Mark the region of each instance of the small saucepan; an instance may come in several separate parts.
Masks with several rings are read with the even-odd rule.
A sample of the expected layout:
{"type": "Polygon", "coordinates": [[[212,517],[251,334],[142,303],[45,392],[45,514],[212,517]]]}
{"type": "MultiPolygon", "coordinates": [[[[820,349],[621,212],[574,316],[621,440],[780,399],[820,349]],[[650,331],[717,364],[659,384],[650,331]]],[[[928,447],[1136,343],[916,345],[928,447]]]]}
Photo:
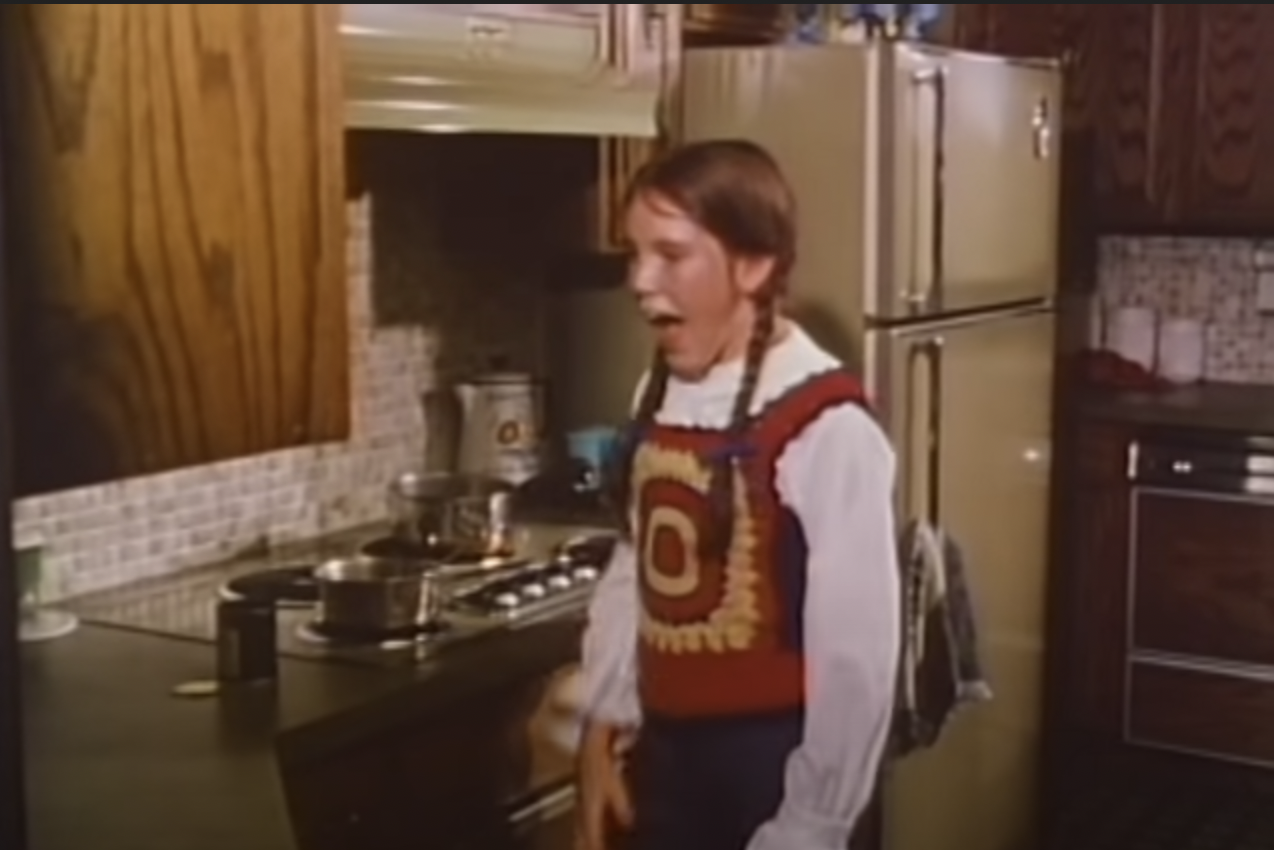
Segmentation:
{"type": "Polygon", "coordinates": [[[513,488],[503,482],[479,477],[444,474],[425,474],[408,472],[395,478],[389,489],[390,507],[394,522],[394,537],[428,551],[432,549],[480,557],[510,554],[512,547],[512,510],[513,488]]]}
{"type": "Polygon", "coordinates": [[[422,563],[372,558],[361,556],[328,560],[317,567],[314,574],[319,592],[319,622],[327,630],[363,634],[389,634],[425,628],[435,624],[441,612],[444,600],[437,581],[428,565],[422,563]]]}

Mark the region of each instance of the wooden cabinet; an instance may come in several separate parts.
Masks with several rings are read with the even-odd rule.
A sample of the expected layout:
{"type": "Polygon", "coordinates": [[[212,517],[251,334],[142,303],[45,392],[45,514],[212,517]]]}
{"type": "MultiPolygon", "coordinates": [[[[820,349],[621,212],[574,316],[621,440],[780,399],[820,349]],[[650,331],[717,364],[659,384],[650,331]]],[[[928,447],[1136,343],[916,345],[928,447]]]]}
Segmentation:
{"type": "Polygon", "coordinates": [[[569,786],[577,772],[575,754],[558,744],[566,736],[555,726],[562,718],[552,703],[555,688],[574,665],[486,695],[462,712],[426,715],[363,738],[321,758],[297,762],[283,760],[281,771],[294,832],[299,850],[348,850],[354,848],[401,850],[466,843],[466,839],[498,828],[507,814],[557,788],[569,786]]]}
{"type": "Polygon", "coordinates": [[[1048,723],[1056,741],[1131,744],[1178,750],[1219,759],[1274,765],[1274,736],[1267,730],[1269,713],[1274,707],[1274,580],[1267,567],[1274,555],[1274,497],[1270,497],[1270,455],[1245,435],[1081,421],[1065,494],[1052,594],[1048,723]]]}
{"type": "Polygon", "coordinates": [[[17,484],[21,494],[42,492],[347,436],[349,411],[343,180],[343,122],[337,6],[308,4],[18,4],[3,8],[4,169],[7,179],[6,257],[11,285],[17,484]]]}
{"type": "Polygon", "coordinates": [[[685,32],[690,43],[721,43],[734,44],[754,42],[763,43],[775,40],[782,32],[784,20],[784,4],[684,4],[685,32]]]}
{"type": "Polygon", "coordinates": [[[1057,731],[1116,741],[1121,733],[1126,656],[1129,496],[1126,466],[1132,435],[1128,429],[1115,424],[1084,422],[1078,432],[1074,454],[1078,464],[1061,489],[1065,500],[1061,513],[1062,533],[1057,535],[1059,547],[1050,616],[1051,641],[1049,687],[1049,724],[1057,731]]]}
{"type": "Polygon", "coordinates": [[[1274,134],[1274,102],[1264,95],[1264,84],[1274,72],[1274,9],[1256,4],[970,4],[958,6],[952,36],[960,46],[1014,55],[1055,55],[1065,60],[1068,90],[1067,129],[1082,130],[1092,160],[1086,165],[1093,196],[1090,211],[1100,229],[1111,232],[1166,232],[1267,235],[1274,230],[1274,164],[1261,154],[1274,134]]]}
{"type": "Polygon", "coordinates": [[[683,49],[709,45],[760,44],[776,40],[782,34],[783,8],[781,4],[668,4],[657,7],[666,27],[665,49],[670,57],[665,69],[666,93],[661,121],[666,134],[660,139],[606,139],[600,145],[598,155],[598,174],[592,206],[595,211],[595,231],[592,241],[594,246],[604,252],[619,251],[624,241],[621,204],[627,186],[640,168],[669,138],[676,136],[676,88],[679,82],[680,53],[683,49]]]}

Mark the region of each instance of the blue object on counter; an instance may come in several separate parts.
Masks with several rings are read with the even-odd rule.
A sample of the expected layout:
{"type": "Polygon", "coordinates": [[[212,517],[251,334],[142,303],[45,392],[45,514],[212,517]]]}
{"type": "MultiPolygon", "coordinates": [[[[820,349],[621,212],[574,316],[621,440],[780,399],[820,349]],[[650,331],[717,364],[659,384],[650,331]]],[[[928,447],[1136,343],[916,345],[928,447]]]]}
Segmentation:
{"type": "Polygon", "coordinates": [[[596,426],[571,432],[567,436],[567,447],[569,455],[587,465],[595,474],[600,476],[608,463],[618,441],[618,430],[612,427],[596,426]]]}
{"type": "Polygon", "coordinates": [[[825,22],[823,11],[825,6],[814,4],[792,4],[793,10],[793,24],[789,37],[790,41],[800,44],[818,44],[826,41],[825,22]]]}

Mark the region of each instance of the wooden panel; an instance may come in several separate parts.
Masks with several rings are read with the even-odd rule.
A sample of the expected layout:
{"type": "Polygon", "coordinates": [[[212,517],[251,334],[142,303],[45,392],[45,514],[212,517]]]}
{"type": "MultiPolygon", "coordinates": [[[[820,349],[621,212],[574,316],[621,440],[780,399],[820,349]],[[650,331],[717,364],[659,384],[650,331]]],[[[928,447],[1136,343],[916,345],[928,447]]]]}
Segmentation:
{"type": "Polygon", "coordinates": [[[1274,683],[1212,673],[1137,664],[1131,670],[1128,721],[1128,737],[1135,742],[1155,744],[1237,759],[1274,764],[1274,725],[1269,722],[1274,713],[1274,683]]]}
{"type": "Polygon", "coordinates": [[[1079,429],[1076,457],[1081,481],[1093,484],[1119,484],[1127,480],[1128,451],[1132,436],[1124,425],[1085,421],[1079,429]]]}
{"type": "Polygon", "coordinates": [[[1052,690],[1063,702],[1059,720],[1065,727],[1108,737],[1118,735],[1124,690],[1126,648],[1128,499],[1125,488],[1089,488],[1078,491],[1071,555],[1063,569],[1069,570],[1059,616],[1067,619],[1059,628],[1062,645],[1058,654],[1064,667],[1055,673],[1061,684],[1052,690]]]}
{"type": "Polygon", "coordinates": [[[1139,649],[1274,666],[1274,555],[1274,503],[1200,497],[1193,494],[1139,494],[1137,499],[1134,628],[1135,646],[1139,649]]]}
{"type": "Polygon", "coordinates": [[[1274,10],[1258,4],[1210,4],[1186,6],[1191,12],[1185,23],[1196,40],[1191,69],[1195,87],[1188,122],[1192,131],[1187,184],[1188,202],[1182,211],[1183,223],[1197,223],[1204,228],[1236,232],[1270,232],[1274,227],[1274,163],[1267,154],[1274,141],[1274,105],[1268,97],[1268,81],[1274,78],[1274,10]]]}
{"type": "Polygon", "coordinates": [[[1188,43],[1177,19],[1181,12],[1170,4],[1112,4],[1094,9],[1090,73],[1104,85],[1094,139],[1095,191],[1099,199],[1095,209],[1106,226],[1116,229],[1161,226],[1180,203],[1181,149],[1186,129],[1181,103],[1189,96],[1191,81],[1188,77],[1188,43]]]}
{"type": "Polygon", "coordinates": [[[695,43],[715,43],[719,40],[725,43],[737,43],[750,41],[763,42],[775,38],[780,34],[783,22],[783,4],[686,4],[684,8],[686,33],[689,40],[695,43]]]}
{"type": "Polygon", "coordinates": [[[336,6],[320,4],[16,4],[3,9],[7,201],[16,214],[5,222],[13,286],[18,482],[21,493],[40,492],[347,436],[349,413],[342,148],[343,130],[336,6]]]}

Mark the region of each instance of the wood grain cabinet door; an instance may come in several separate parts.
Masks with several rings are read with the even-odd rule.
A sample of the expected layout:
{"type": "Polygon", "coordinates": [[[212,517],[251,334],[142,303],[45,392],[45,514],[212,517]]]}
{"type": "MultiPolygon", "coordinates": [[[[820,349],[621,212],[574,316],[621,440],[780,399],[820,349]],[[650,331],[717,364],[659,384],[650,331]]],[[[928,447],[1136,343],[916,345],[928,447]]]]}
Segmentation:
{"type": "Polygon", "coordinates": [[[2,9],[4,166],[8,176],[7,261],[14,286],[10,312],[14,340],[17,484],[22,493],[43,492],[347,436],[349,415],[342,104],[337,6],[321,4],[16,4],[2,9]]]}
{"type": "Polygon", "coordinates": [[[1269,96],[1269,84],[1274,77],[1274,8],[1258,4],[1194,4],[1182,7],[1190,11],[1182,23],[1191,39],[1190,64],[1194,90],[1187,124],[1191,132],[1181,224],[1215,232],[1268,234],[1274,231],[1274,161],[1267,155],[1274,142],[1274,101],[1269,96]]]}

